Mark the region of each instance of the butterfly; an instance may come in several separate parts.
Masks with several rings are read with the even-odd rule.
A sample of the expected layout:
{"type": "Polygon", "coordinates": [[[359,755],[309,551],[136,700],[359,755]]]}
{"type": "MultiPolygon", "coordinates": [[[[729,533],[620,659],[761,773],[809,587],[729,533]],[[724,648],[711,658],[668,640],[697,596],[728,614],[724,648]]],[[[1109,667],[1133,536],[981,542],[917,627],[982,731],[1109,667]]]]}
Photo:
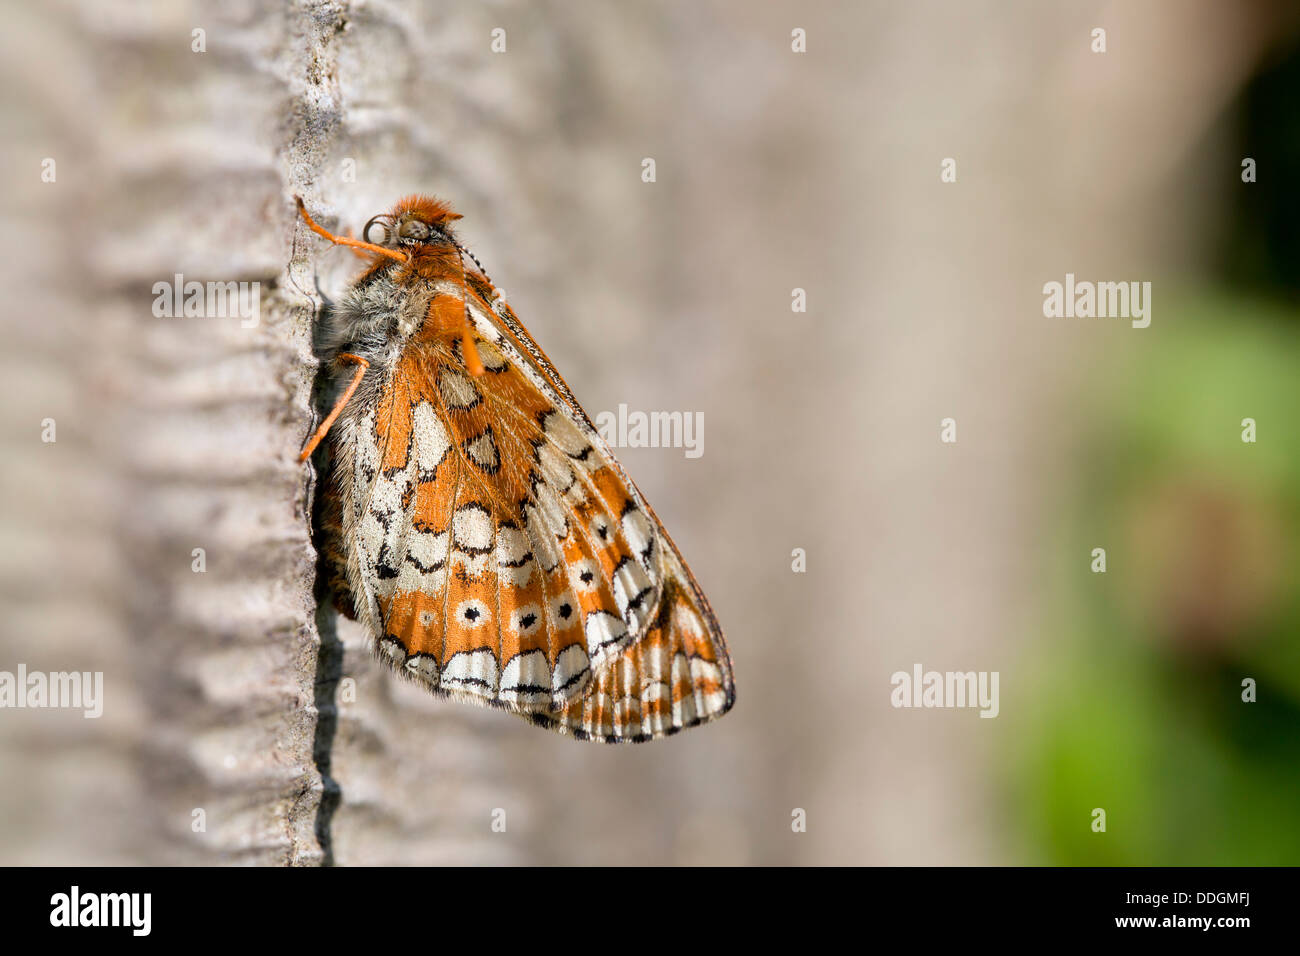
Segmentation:
{"type": "Polygon", "coordinates": [[[333,235],[314,221],[298,196],[297,209],[311,231],[364,257],[369,265],[324,316],[318,351],[337,399],[299,455],[304,462],[328,435],[329,464],[322,470],[322,559],[338,610],[367,628],[374,653],[396,671],[441,696],[503,708],[541,726],[582,739],[623,743],[656,739],[720,717],[735,703],[733,672],[725,641],[710,605],[670,537],[559,375],[472,254],[451,230],[459,215],[438,199],[412,195],[367,223],[360,239],[333,235]]]}

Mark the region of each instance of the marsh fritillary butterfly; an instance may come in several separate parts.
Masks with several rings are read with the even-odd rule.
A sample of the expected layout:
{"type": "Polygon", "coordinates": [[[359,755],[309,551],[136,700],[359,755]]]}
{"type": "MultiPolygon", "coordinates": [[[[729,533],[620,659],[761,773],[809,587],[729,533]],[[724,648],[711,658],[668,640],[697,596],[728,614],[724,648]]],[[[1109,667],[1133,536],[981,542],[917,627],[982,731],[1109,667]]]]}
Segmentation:
{"type": "Polygon", "coordinates": [[[360,240],[332,235],[313,221],[298,198],[298,210],[312,231],[369,259],[369,266],[325,317],[321,358],[339,397],[299,457],[304,461],[328,432],[331,463],[323,482],[323,555],[339,610],[366,626],[379,659],[439,695],[502,707],[542,726],[583,739],[611,742],[649,741],[719,717],[735,702],[732,667],[721,630],[703,593],[665,530],[551,364],[450,227],[460,216],[439,200],[413,195],[368,223],[360,240]]]}

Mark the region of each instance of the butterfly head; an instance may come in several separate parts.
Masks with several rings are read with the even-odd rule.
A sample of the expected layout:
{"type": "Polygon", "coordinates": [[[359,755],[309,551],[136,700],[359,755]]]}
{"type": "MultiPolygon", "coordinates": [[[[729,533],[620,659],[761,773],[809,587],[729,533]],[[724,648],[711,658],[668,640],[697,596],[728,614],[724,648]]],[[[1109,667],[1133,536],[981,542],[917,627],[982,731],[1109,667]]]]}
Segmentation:
{"type": "Polygon", "coordinates": [[[373,217],[365,226],[362,237],[366,242],[390,248],[407,248],[432,244],[456,244],[450,224],[461,217],[444,202],[430,197],[414,195],[400,200],[391,212],[373,217]]]}

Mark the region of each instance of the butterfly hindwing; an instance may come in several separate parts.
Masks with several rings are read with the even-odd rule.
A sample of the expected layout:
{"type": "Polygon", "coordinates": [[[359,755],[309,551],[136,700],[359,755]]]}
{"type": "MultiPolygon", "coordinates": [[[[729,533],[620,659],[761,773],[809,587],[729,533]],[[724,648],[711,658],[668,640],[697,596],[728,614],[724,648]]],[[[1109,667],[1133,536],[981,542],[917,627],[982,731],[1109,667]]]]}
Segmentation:
{"type": "Polygon", "coordinates": [[[556,710],[525,715],[535,723],[583,739],[611,742],[636,742],[665,736],[721,716],[734,704],[734,683],[725,643],[706,601],[670,544],[662,599],[655,615],[642,638],[627,647],[618,659],[597,673],[583,695],[556,710]]]}

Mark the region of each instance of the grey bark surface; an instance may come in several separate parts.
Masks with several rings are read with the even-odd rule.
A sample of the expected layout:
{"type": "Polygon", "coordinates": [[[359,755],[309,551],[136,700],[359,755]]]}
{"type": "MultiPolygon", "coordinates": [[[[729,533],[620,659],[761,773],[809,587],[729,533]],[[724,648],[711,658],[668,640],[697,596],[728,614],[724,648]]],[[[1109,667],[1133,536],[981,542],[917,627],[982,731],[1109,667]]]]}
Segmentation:
{"type": "Polygon", "coordinates": [[[0,863],[405,864],[478,863],[1008,862],[987,767],[1023,724],[902,718],[888,704],[888,674],[915,661],[975,660],[1013,681],[1041,529],[1055,502],[1069,398],[1100,339],[1035,323],[1042,281],[1101,262],[1151,274],[1201,261],[1187,182],[1235,156],[1186,157],[1266,45],[1264,22],[1233,21],[1234,44],[1219,44],[1229,4],[1155,3],[1111,8],[1108,27],[1130,53],[1089,61],[1087,17],[1029,2],[998,6],[553,3],[246,2],[192,5],[67,2],[5,9],[6,207],[0,555],[4,597],[0,667],[104,672],[105,715],[27,711],[0,713],[0,863]],[[317,607],[310,517],[315,475],[294,456],[314,423],[312,329],[322,290],[334,296],[359,265],[296,222],[291,197],[300,192],[327,228],[355,230],[406,192],[441,194],[466,215],[461,232],[592,414],[620,406],[703,413],[707,452],[632,447],[619,455],[692,564],[726,629],[737,664],[738,709],[718,724],[646,747],[607,749],[552,736],[503,714],[433,700],[370,661],[358,628],[317,607]],[[154,317],[152,287],[175,277],[261,283],[261,320],[154,317]],[[957,451],[936,443],[938,421],[955,413],[963,424],[957,451]],[[959,157],[959,184],[939,184],[939,162],[959,157]],[[807,289],[809,313],[791,314],[792,288],[807,289]],[[790,51],[791,28],[808,30],[808,53],[790,51]],[[808,811],[808,833],[791,832],[792,808],[808,811]],[[57,182],[40,181],[41,158],[57,159],[57,182]],[[793,548],[807,550],[808,573],[791,573],[793,548]],[[57,442],[40,441],[43,419],[57,420],[57,442]],[[506,30],[507,52],[491,52],[493,29],[506,30]],[[657,160],[656,182],[641,181],[644,157],[657,160]],[[1162,180],[1181,161],[1188,181],[1162,180]]]}
{"type": "MultiPolygon", "coordinates": [[[[25,36],[48,56],[63,46],[69,74],[52,87],[25,144],[57,157],[58,181],[33,188],[19,212],[39,230],[20,247],[39,281],[19,285],[47,324],[16,323],[25,361],[15,371],[20,401],[6,406],[14,448],[6,526],[9,595],[34,621],[8,615],[5,647],[31,668],[103,670],[106,716],[96,723],[62,714],[5,721],[6,765],[22,764],[28,776],[10,795],[2,852],[5,862],[119,862],[317,864],[331,859],[330,816],[338,785],[323,779],[318,763],[367,776],[346,808],[354,839],[337,841],[344,860],[435,862],[444,846],[486,862],[513,858],[492,836],[487,812],[471,828],[452,798],[405,808],[418,779],[433,797],[490,775],[499,758],[472,740],[473,730],[437,714],[408,715],[437,741],[437,758],[422,754],[400,767],[401,718],[353,632],[339,642],[332,613],[320,612],[328,654],[321,655],[310,519],[312,475],[294,456],[314,418],[312,338],[318,264],[330,251],[295,223],[290,198],[300,192],[317,208],[352,140],[360,140],[359,160],[385,176],[385,149],[344,117],[338,65],[354,37],[346,4],[268,2],[207,7],[63,6],[49,19],[31,13],[25,36]],[[184,279],[260,282],[261,319],[249,329],[236,318],[156,318],[151,312],[153,283],[184,279]],[[348,671],[362,674],[359,702],[339,712],[335,699],[346,643],[348,671]],[[71,263],[55,264],[43,253],[67,244],[59,226],[71,219],[94,240],[80,240],[71,263]],[[58,441],[32,455],[32,428],[47,415],[59,421],[58,441]],[[52,588],[45,572],[60,565],[80,594],[52,588]],[[104,765],[103,779],[87,780],[89,759],[104,765]],[[191,49],[195,28],[203,28],[205,51],[191,49]],[[195,548],[203,549],[206,570],[193,570],[195,548]]],[[[380,10],[375,31],[397,40],[413,30],[380,10]]],[[[431,161],[432,145],[405,144],[405,160],[431,161]]],[[[390,189],[373,182],[378,202],[391,203],[390,189]]]]}

